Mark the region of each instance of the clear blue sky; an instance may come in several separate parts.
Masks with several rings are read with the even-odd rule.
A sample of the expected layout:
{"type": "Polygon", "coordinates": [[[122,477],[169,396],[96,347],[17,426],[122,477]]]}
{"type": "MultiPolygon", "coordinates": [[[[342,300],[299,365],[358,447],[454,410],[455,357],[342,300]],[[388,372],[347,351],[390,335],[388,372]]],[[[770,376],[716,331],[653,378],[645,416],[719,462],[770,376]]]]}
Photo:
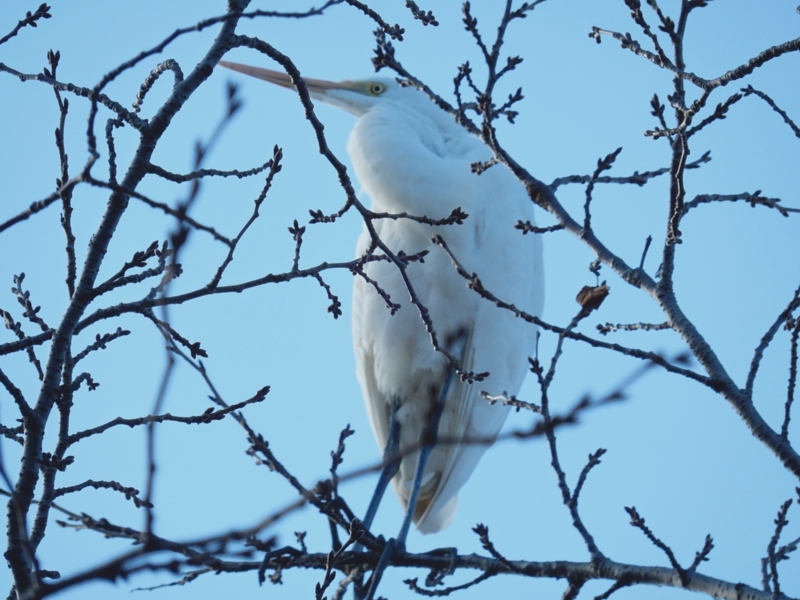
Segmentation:
{"type": "MultiPolygon", "coordinates": [[[[702,573],[756,586],[777,510],[798,486],[720,397],[688,381],[655,371],[629,389],[628,401],[594,412],[558,435],[563,465],[573,485],[589,453],[602,446],[609,452],[589,479],[582,497],[582,514],[602,551],[617,561],[667,566],[666,558],[630,525],[623,507],[634,505],[686,565],[710,533],[717,544],[702,573]]],[[[380,456],[367,422],[354,372],[349,323],[351,276],[333,272],[325,278],[344,304],[345,317],[332,320],[324,293],[313,281],[269,286],[236,296],[202,300],[170,311],[175,328],[209,352],[206,364],[222,396],[231,403],[248,397],[265,384],[273,388],[266,402],[247,410],[251,424],[269,440],[277,456],[307,486],[325,477],[340,431],[348,422],[357,432],[349,441],[342,473],[376,462],[380,456]]],[[[599,46],[586,36],[592,25],[640,36],[622,0],[549,0],[509,31],[507,51],[526,58],[503,89],[525,93],[517,125],[499,128],[505,148],[541,180],[592,172],[597,160],[622,145],[613,175],[668,166],[668,145],[641,135],[657,124],[649,114],[654,91],[664,100],[672,85],[669,75],[608,39],[599,46]]],[[[158,147],[153,161],[174,172],[190,171],[194,139],[208,137],[222,110],[226,81],[237,81],[245,105],[207,163],[221,169],[253,167],[269,158],[274,143],[284,148],[284,167],[226,277],[229,284],[290,268],[294,247],[287,229],[294,219],[307,224],[309,208],[333,213],[345,201],[332,168],[317,154],[314,136],[293,93],[220,69],[189,102],[158,147]]],[[[741,385],[760,336],[788,302],[800,278],[798,220],[747,205],[717,204],[693,210],[683,224],[684,242],[678,250],[676,288],[683,306],[741,385]]],[[[246,436],[231,419],[207,427],[164,424],[158,432],[157,532],[169,538],[190,539],[253,523],[296,499],[290,486],[245,455],[246,436]]],[[[487,453],[462,493],[454,525],[436,536],[410,535],[410,551],[454,545],[464,554],[483,551],[471,527],[485,522],[498,549],[511,559],[586,561],[587,553],[562,504],[544,442],[500,442],[487,453]]],[[[53,2],[52,17],[0,47],[0,61],[27,74],[42,70],[48,49],[61,50],[60,80],[91,87],[108,71],[177,29],[224,11],[224,1],[112,1],[53,2]]],[[[694,138],[692,159],[711,149],[713,161],[688,177],[688,199],[699,193],[761,192],[798,207],[800,142],[763,101],[749,97],[732,108],[727,119],[694,138]]],[[[52,91],[40,82],[22,83],[3,73],[0,77],[0,222],[53,191],[59,163],[53,139],[58,113],[52,91]]],[[[798,37],[797,0],[729,0],[698,11],[686,34],[688,69],[710,79],[770,46],[798,37]]],[[[145,320],[127,316],[118,324],[135,332],[85,361],[100,389],[76,396],[75,419],[86,426],[149,413],[163,366],[163,342],[145,320]]],[[[374,25],[352,8],[336,7],[326,17],[297,21],[258,19],[240,26],[290,56],[305,75],[335,80],[370,76],[374,25]]],[[[0,290],[20,271],[45,319],[54,324],[67,302],[59,208],[55,206],[0,236],[0,290]]],[[[409,69],[447,98],[459,63],[480,61],[473,41],[460,22],[460,2],[424,1],[442,25],[424,28],[397,1],[376,6],[388,20],[407,27],[406,41],[397,45],[398,57],[409,69]]],[[[594,223],[599,233],[628,263],[637,263],[647,235],[656,240],[644,268],[655,274],[668,200],[666,179],[643,188],[600,187],[594,199],[594,223]]],[[[143,430],[127,430],[87,441],[75,448],[76,462],[61,479],[62,486],[92,479],[114,479],[141,489],[145,472],[143,430]]],[[[561,231],[545,239],[546,291],[544,320],[564,326],[576,312],[575,294],[595,279],[586,268],[594,257],[578,240],[561,231]]],[[[565,410],[584,393],[603,394],[640,365],[631,359],[570,343],[552,391],[554,410],[565,410]]],[[[284,585],[258,589],[255,574],[210,576],[187,586],[156,592],[163,598],[259,597],[310,598],[321,572],[285,572],[284,585]]],[[[53,523],[41,548],[43,566],[70,575],[130,547],[86,531],[64,531],[53,523]]],[[[247,217],[262,180],[208,181],[192,215],[231,235],[247,217]]],[[[170,230],[170,220],[133,201],[107,257],[104,276],[170,230]]],[[[175,58],[187,73],[204,53],[216,29],[184,36],[110,85],[107,93],[129,106],[148,71],[165,58],[175,58]]],[[[604,269],[612,295],[581,328],[591,335],[597,322],[661,322],[655,303],[604,269]]],[[[774,428],[780,427],[788,375],[788,336],[783,332],[767,353],[757,387],[757,404],[774,428]]],[[[334,225],[308,226],[301,265],[350,259],[361,224],[351,214],[334,225]]],[[[800,120],[800,57],[796,53],[761,68],[749,81],[800,120]]],[[[62,499],[64,506],[138,528],[143,518],[131,504],[112,492],[90,490],[62,499]]],[[[203,285],[225,253],[207,236],[196,232],[183,258],[186,275],[174,284],[175,293],[203,285]]],[[[461,598],[559,596],[566,583],[504,576],[461,594],[461,598]]],[[[209,405],[203,385],[188,368],[179,365],[164,409],[175,414],[198,414],[209,405]]],[[[104,207],[105,194],[82,186],[74,199],[79,259],[104,207]]],[[[293,531],[307,530],[309,550],[329,550],[327,525],[307,508],[277,527],[282,545],[294,543],[293,531]]],[[[129,589],[171,580],[161,573],[118,584],[95,583],[63,595],[67,598],[128,598],[129,589]]],[[[67,144],[73,172],[85,162],[85,102],[71,97],[67,144]]],[[[610,340],[674,354],[685,348],[674,332],[612,334],[610,340]]],[[[352,116],[325,106],[318,108],[331,146],[342,160],[352,116]]],[[[32,398],[38,381],[25,356],[3,357],[0,367],[32,398]]],[[[375,479],[364,477],[341,488],[354,510],[364,513],[375,479]]],[[[397,501],[388,495],[374,528],[393,536],[403,518],[397,501]]],[[[175,202],[185,190],[148,177],[140,191],[165,202],[175,202]]],[[[0,34],[37,5],[16,0],[0,5],[0,34]]],[[[392,570],[380,591],[390,598],[409,597],[401,580],[426,573],[392,570]]],[[[475,9],[484,33],[491,34],[503,2],[482,0],[475,9]]],[[[680,591],[642,587],[617,593],[616,598],[678,598],[680,591]]],[[[783,590],[800,596],[797,557],[782,566],[783,590]]],[[[148,118],[169,92],[166,76],[148,98],[141,115],[148,118]]],[[[559,197],[570,211],[581,211],[583,187],[562,188],[559,197]]],[[[119,155],[128,157],[138,138],[129,129],[117,134],[119,155]]],[[[276,68],[254,52],[239,50],[227,59],[276,68]]],[[[793,506],[785,542],[800,536],[798,506],[793,506]]],[[[108,322],[84,332],[76,347],[117,326],[108,322]]],[[[0,414],[5,425],[15,418],[12,400],[1,395],[0,414]]],[[[5,468],[15,474],[16,449],[3,440],[5,468]]],[[[528,427],[529,415],[511,414],[508,430],[528,427]]],[[[139,298],[143,289],[121,291],[106,303],[139,298]]],[[[298,2],[253,3],[253,8],[300,8],[298,2]]],[[[604,582],[588,584],[581,597],[593,597],[608,587],[604,582]]],[[[13,296],[6,292],[0,306],[21,318],[13,296]]],[[[731,85],[712,96],[712,107],[742,86],[731,85]]],[[[519,396],[535,402],[536,389],[530,377],[519,396]]],[[[541,358],[551,357],[555,340],[542,338],[541,358]]],[[[674,13],[679,2],[663,0],[664,10],[674,13]]],[[[3,569],[0,590],[10,580],[3,569]]]]}

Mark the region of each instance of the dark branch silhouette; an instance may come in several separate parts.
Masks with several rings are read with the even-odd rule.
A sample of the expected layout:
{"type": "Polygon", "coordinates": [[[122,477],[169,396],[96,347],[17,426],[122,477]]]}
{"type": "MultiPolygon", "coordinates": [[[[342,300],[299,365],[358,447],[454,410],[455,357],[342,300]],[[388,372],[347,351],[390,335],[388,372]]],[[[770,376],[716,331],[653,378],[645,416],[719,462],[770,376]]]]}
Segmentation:
{"type": "MultiPolygon", "coordinates": [[[[800,139],[798,121],[768,93],[750,85],[749,75],[800,50],[800,38],[774,44],[713,78],[698,75],[684,37],[689,21],[709,0],[683,0],[671,15],[654,0],[625,0],[636,35],[594,26],[588,35],[598,43],[609,38],[659,72],[671,88],[665,103],[654,93],[647,109],[657,124],[641,125],[643,134],[669,151],[668,161],[620,174],[616,161],[628,158],[618,140],[608,140],[605,157],[545,183],[507,149],[504,128],[518,123],[525,89],[516,78],[524,57],[506,54],[507,43],[526,19],[546,19],[541,1],[501,3],[496,30],[479,21],[469,1],[462,4],[462,25],[480,60],[455,67],[451,100],[438,94],[398,60],[406,29],[385,19],[376,7],[358,0],[330,0],[302,12],[247,11],[249,0],[229,0],[227,12],[183,27],[113,68],[92,86],[59,80],[60,52],[51,50],[41,73],[28,73],[0,62],[0,77],[28,86],[48,86],[55,95],[55,189],[34,194],[0,214],[0,234],[7,234],[60,208],[63,280],[47,282],[45,295],[18,270],[0,316],[9,335],[0,344],[2,393],[8,398],[0,414],[0,491],[7,500],[5,555],[13,585],[8,597],[29,600],[52,596],[96,580],[117,581],[148,572],[168,573],[173,580],[153,588],[202,584],[206,574],[253,573],[253,582],[277,584],[288,570],[313,569],[316,599],[341,598],[386,559],[389,567],[429,570],[425,583],[414,577],[404,583],[421,596],[449,596],[502,576],[565,579],[563,599],[578,598],[587,582],[604,580],[602,600],[631,585],[671,586],[717,598],[783,599],[800,594],[783,584],[800,542],[792,523],[793,499],[780,505],[761,563],[761,588],[702,574],[716,544],[709,534],[687,568],[668,544],[669,532],[649,526],[635,507],[626,507],[632,525],[662,553],[663,566],[617,561],[584,517],[594,479],[602,477],[605,448],[597,448],[574,471],[564,459],[562,433],[630,395],[633,384],[654,371],[705,388],[727,403],[744,426],[791,477],[800,478],[800,454],[790,433],[797,382],[800,329],[800,286],[770,321],[743,372],[734,372],[682,303],[675,284],[678,246],[693,235],[683,219],[742,203],[793,223],[800,211],[795,198],[770,197],[756,191],[694,189],[690,175],[710,163],[712,150],[697,147],[698,135],[735,120],[749,103],[780,116],[788,134],[800,139]],[[464,370],[448,349],[408,273],[441,251],[478,300],[511,312],[521,327],[537,327],[553,342],[553,355],[528,357],[536,396],[522,400],[501,390],[480,390],[484,401],[511,406],[533,419],[531,427],[509,430],[499,440],[544,441],[562,505],[588,559],[584,561],[512,559],[483,523],[474,527],[484,554],[461,554],[457,550],[385,553],[386,539],[363,526],[342,483],[379,471],[382,463],[352,469],[345,462],[351,427],[336,423],[325,480],[307,483],[296,473],[294,457],[277,451],[251,415],[271,389],[263,381],[239,397],[223,393],[210,374],[215,359],[208,343],[189,334],[181,310],[204,301],[225,302],[233,314],[235,297],[308,279],[327,313],[335,319],[345,314],[335,272],[361,277],[384,302],[388,313],[413,310],[428,332],[431,344],[467,384],[478,385],[488,374],[464,370]],[[477,218],[454,205],[448,217],[372,211],[359,197],[345,161],[331,147],[298,63],[266,39],[242,33],[242,20],[326,18],[335,6],[377,26],[374,67],[396,73],[402,84],[418,88],[492,151],[492,159],[471,165],[474,178],[491,169],[509,168],[550,223],[519,222],[502,235],[566,236],[592,253],[590,269],[597,281],[579,291],[574,316],[563,324],[528,314],[493,293],[436,232],[477,218]],[[189,172],[174,172],[157,163],[157,149],[193,96],[206,85],[220,59],[237,48],[271,59],[290,77],[317,148],[338,181],[336,210],[312,209],[291,219],[281,268],[240,265],[236,251],[259,235],[254,232],[287,159],[277,145],[241,168],[213,168],[212,153],[242,105],[235,85],[227,87],[223,111],[198,138],[189,172]],[[251,523],[193,539],[170,539],[160,531],[155,491],[160,481],[156,432],[184,426],[219,427],[226,422],[237,428],[248,459],[272,472],[294,499],[251,523]],[[165,353],[158,388],[148,410],[86,424],[75,415],[87,393],[102,389],[97,358],[113,356],[139,330],[156,330],[165,353]],[[617,208],[601,205],[598,194],[617,185],[663,199],[662,243],[646,231],[636,238],[635,263],[627,262],[600,225],[617,208]],[[553,402],[564,358],[576,347],[635,360],[635,368],[605,395],[586,394],[561,412],[553,402]],[[67,480],[75,465],[74,447],[132,430],[143,431],[147,471],[142,491],[128,484],[127,473],[67,480]],[[96,537],[126,540],[134,546],[67,577],[40,564],[47,531],[55,525],[96,537]],[[358,218],[369,237],[369,247],[353,260],[309,259],[310,235],[346,218],[358,218]],[[211,180],[228,185],[241,178],[259,183],[239,224],[209,223],[198,206],[211,180]],[[594,326],[601,336],[625,337],[625,344],[585,332],[612,289],[599,275],[603,266],[614,277],[650,302],[659,315],[630,315],[594,326]],[[786,388],[777,425],[756,398],[763,365],[779,347],[788,348],[786,388]],[[205,385],[211,407],[179,416],[164,409],[179,364],[205,385]],[[393,251],[379,233],[385,220],[408,220],[438,246],[429,252],[393,251]],[[168,58],[139,73],[178,39],[212,28],[216,35],[192,65],[168,58]],[[143,514],[141,526],[112,521],[80,509],[86,494],[102,494],[143,514]],[[124,236],[132,206],[153,218],[154,233],[117,263],[110,250],[124,236]],[[304,518],[324,524],[331,545],[296,531],[292,545],[277,544],[286,519],[305,508],[304,518]],[[391,295],[364,270],[372,262],[387,263],[401,275],[405,293],[391,295]],[[659,330],[677,334],[688,348],[674,355],[655,351],[648,342],[659,330]],[[193,235],[215,245],[220,256],[201,258],[212,270],[204,276],[194,272],[193,235]],[[178,200],[161,200],[145,186],[154,180],[179,187],[178,200]],[[105,193],[105,206],[87,208],[85,193],[105,193]],[[644,269],[651,243],[660,260],[657,272],[644,269]],[[74,121],[78,103],[89,112],[82,130],[74,121]],[[136,134],[132,152],[123,152],[122,132],[136,134]],[[568,202],[569,186],[582,186],[583,201],[568,202]],[[103,328],[87,341],[78,336],[101,322],[103,328]],[[734,82],[744,87],[725,97],[720,89],[734,82]],[[23,370],[10,360],[18,355],[31,364],[23,370]],[[74,138],[82,142],[85,156],[76,158],[74,138]],[[133,87],[123,75],[141,77],[133,87]],[[20,459],[12,465],[6,446],[20,459]],[[462,583],[448,582],[458,572],[462,583]],[[157,101],[156,87],[167,97],[157,101]]],[[[14,42],[59,14],[44,3],[5,28],[0,45],[14,42]]],[[[405,15],[413,27],[439,26],[433,11],[407,0],[405,15]]],[[[492,444],[492,439],[439,439],[439,445],[492,444]]],[[[404,451],[417,452],[427,439],[404,451]]]]}

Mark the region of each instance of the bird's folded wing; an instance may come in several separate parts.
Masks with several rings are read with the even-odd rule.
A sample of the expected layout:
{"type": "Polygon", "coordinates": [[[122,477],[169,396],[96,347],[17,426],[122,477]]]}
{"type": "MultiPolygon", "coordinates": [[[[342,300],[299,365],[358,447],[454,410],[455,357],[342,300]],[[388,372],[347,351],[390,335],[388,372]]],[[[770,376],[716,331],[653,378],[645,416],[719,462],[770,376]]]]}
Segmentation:
{"type": "Polygon", "coordinates": [[[379,390],[375,376],[374,355],[362,348],[356,348],[356,359],[358,364],[358,374],[366,393],[365,398],[371,399],[366,404],[368,416],[374,434],[381,448],[385,448],[389,437],[391,410],[390,402],[379,390]]]}
{"type": "MultiPolygon", "coordinates": [[[[437,445],[434,452],[443,454],[428,463],[439,466],[436,473],[427,474],[437,485],[425,497],[421,495],[415,516],[415,522],[419,530],[424,533],[432,533],[447,527],[455,514],[458,491],[467,481],[488,445],[484,441],[473,439],[471,433],[474,429],[472,422],[475,402],[485,402],[480,396],[478,385],[465,382],[456,374],[452,373],[453,380],[446,400],[447,408],[453,411],[453,418],[444,422],[444,428],[440,423],[437,445]]],[[[474,338],[474,329],[470,329],[461,359],[462,369],[467,372],[473,370],[475,353],[474,338]]]]}

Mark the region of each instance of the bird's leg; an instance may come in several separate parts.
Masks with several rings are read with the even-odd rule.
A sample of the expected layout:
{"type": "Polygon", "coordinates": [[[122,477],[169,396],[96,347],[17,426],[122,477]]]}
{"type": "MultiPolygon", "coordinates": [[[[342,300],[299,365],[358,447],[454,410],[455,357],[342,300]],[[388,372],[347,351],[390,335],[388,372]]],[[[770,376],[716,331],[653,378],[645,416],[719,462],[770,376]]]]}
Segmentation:
{"type": "Polygon", "coordinates": [[[431,419],[426,428],[421,432],[420,439],[421,445],[418,456],[414,481],[407,508],[406,514],[400,531],[396,539],[398,544],[404,547],[413,517],[421,488],[427,462],[435,446],[440,418],[444,408],[446,398],[455,372],[450,370],[441,389],[431,415],[431,419]]]}
{"type": "Polygon", "coordinates": [[[383,458],[383,466],[372,498],[363,521],[364,528],[368,530],[370,528],[386,489],[391,480],[397,472],[401,463],[401,457],[399,449],[399,439],[400,425],[396,417],[399,406],[399,403],[392,403],[389,432],[388,440],[384,449],[383,458]]]}
{"type": "MultiPolygon", "coordinates": [[[[435,445],[440,418],[442,414],[452,381],[456,374],[454,370],[450,369],[441,388],[427,428],[420,434],[421,445],[418,456],[414,482],[403,524],[397,538],[389,539],[368,583],[368,591],[364,600],[372,600],[384,571],[392,555],[396,551],[405,552],[405,540],[406,540],[414,514],[421,487],[426,464],[435,445]]],[[[466,336],[460,336],[456,343],[456,354],[462,358],[466,345],[466,336]]]]}
{"type": "Polygon", "coordinates": [[[413,517],[421,486],[426,463],[434,446],[439,421],[454,372],[451,370],[448,374],[443,385],[434,408],[430,423],[420,437],[423,443],[419,451],[414,482],[403,524],[397,538],[392,538],[388,540],[379,560],[368,583],[368,590],[364,600],[373,600],[377,587],[393,553],[399,549],[400,553],[405,551],[405,541],[408,534],[413,517]]]}
{"type": "MultiPolygon", "coordinates": [[[[369,530],[376,514],[387,486],[400,467],[401,459],[399,448],[399,437],[400,425],[396,417],[399,403],[394,402],[391,409],[389,434],[383,455],[383,466],[374,492],[363,521],[364,529],[369,530]]],[[[354,600],[361,600],[362,578],[359,576],[354,583],[354,600]]],[[[353,552],[361,552],[364,547],[358,543],[353,547],[353,552]]]]}
{"type": "Polygon", "coordinates": [[[448,559],[448,563],[446,567],[441,569],[433,569],[426,579],[428,587],[435,585],[441,584],[445,577],[452,575],[456,569],[458,558],[458,551],[456,547],[446,547],[428,551],[425,554],[432,557],[442,557],[448,559]]]}
{"type": "Polygon", "coordinates": [[[396,539],[390,538],[386,544],[379,560],[373,572],[373,574],[367,582],[368,590],[364,600],[373,600],[376,591],[381,579],[382,575],[385,570],[392,555],[398,546],[396,539]]]}

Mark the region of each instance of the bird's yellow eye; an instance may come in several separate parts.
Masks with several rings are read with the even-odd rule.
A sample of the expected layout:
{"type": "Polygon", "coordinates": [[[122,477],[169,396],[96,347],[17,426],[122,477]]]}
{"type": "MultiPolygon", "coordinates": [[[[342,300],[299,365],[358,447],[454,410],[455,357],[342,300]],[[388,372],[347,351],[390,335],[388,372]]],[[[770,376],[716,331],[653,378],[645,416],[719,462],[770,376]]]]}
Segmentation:
{"type": "Polygon", "coordinates": [[[386,88],[384,84],[377,82],[373,82],[368,85],[368,90],[371,95],[376,96],[380,95],[385,92],[386,88]]]}

